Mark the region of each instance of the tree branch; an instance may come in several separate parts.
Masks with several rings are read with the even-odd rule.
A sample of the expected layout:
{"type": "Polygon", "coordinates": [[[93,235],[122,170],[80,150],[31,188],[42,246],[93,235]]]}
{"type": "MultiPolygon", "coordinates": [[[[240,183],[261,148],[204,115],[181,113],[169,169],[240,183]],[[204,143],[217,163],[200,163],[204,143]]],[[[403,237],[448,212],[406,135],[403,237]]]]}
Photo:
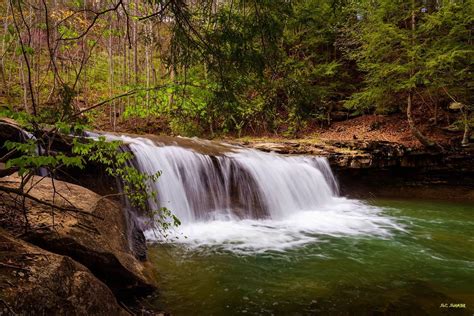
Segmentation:
{"type": "Polygon", "coordinates": [[[138,18],[139,22],[140,21],[154,17],[162,14],[166,9],[173,1],[174,0],[170,0],[165,4],[164,4],[162,8],[158,11],[146,16],[138,18]]]}
{"type": "Polygon", "coordinates": [[[41,200],[38,198],[22,191],[22,190],[14,188],[2,186],[0,186],[0,191],[2,191],[7,193],[11,193],[19,195],[23,197],[31,200],[43,205],[67,212],[71,212],[78,213],[93,217],[101,220],[105,219],[90,212],[84,211],[83,211],[75,207],[64,207],[60,206],[41,200]]]}
{"type": "Polygon", "coordinates": [[[99,107],[108,103],[114,100],[125,97],[133,95],[139,92],[140,91],[146,91],[157,90],[165,87],[169,85],[161,85],[163,86],[152,87],[154,88],[142,89],[136,89],[128,91],[124,93],[102,101],[93,105],[74,114],[73,117],[76,117],[84,113],[99,107]]]}
{"type": "Polygon", "coordinates": [[[71,41],[80,39],[86,35],[92,28],[96,23],[99,17],[110,12],[115,11],[122,5],[123,0],[119,0],[116,5],[112,8],[107,9],[103,11],[95,13],[95,15],[92,21],[88,26],[84,32],[79,35],[75,37],[62,38],[61,40],[66,41],[71,41]]]}

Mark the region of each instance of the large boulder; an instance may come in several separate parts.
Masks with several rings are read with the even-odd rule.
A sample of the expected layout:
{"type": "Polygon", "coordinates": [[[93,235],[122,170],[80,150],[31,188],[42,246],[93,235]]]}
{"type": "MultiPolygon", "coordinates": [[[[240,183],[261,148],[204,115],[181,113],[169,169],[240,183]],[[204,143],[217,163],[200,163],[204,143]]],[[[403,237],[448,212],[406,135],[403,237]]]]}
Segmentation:
{"type": "Polygon", "coordinates": [[[126,311],[120,307],[110,289],[93,275],[87,268],[68,257],[54,254],[20,240],[16,239],[0,228],[0,315],[129,315],[126,311]]]}
{"type": "MultiPolygon", "coordinates": [[[[17,220],[9,220],[8,230],[18,232],[22,230],[28,220],[29,229],[21,235],[23,239],[42,248],[55,253],[68,256],[86,266],[101,280],[107,284],[118,297],[127,297],[146,294],[156,289],[148,267],[137,259],[134,254],[131,240],[140,240],[145,247],[145,241],[142,233],[130,230],[128,217],[118,203],[103,197],[83,187],[65,182],[35,176],[24,186],[30,197],[25,199],[26,213],[26,219],[18,210],[19,195],[12,193],[4,197],[4,211],[9,210],[17,215],[17,220]]],[[[15,188],[20,187],[20,178],[16,176],[0,178],[0,185],[15,188]]],[[[2,217],[13,215],[5,213],[2,217]]]]}

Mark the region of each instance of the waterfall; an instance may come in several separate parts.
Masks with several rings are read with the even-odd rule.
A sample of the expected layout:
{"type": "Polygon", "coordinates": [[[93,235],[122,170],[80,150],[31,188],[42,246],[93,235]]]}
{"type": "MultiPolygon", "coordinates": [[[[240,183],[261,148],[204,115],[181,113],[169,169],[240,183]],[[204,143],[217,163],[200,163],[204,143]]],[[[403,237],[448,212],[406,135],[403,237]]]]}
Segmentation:
{"type": "Polygon", "coordinates": [[[135,155],[137,167],[143,172],[151,174],[162,170],[162,174],[157,182],[151,184],[158,194],[158,206],[154,200],[149,201],[153,209],[164,207],[168,208],[184,223],[209,220],[219,217],[246,219],[282,218],[296,211],[309,210],[330,202],[337,194],[337,183],[325,158],[315,157],[289,157],[231,146],[230,151],[215,155],[202,154],[191,149],[175,145],[159,146],[149,139],[122,136],[121,138],[135,155]]]}
{"type": "Polygon", "coordinates": [[[158,201],[149,200],[152,209],[167,207],[183,224],[170,234],[172,238],[164,239],[149,230],[144,234],[150,240],[182,243],[192,247],[204,247],[213,246],[231,251],[244,253],[292,248],[319,241],[322,236],[356,236],[375,235],[383,238],[391,236],[393,229],[403,229],[391,218],[383,214],[381,209],[356,200],[339,197],[337,183],[325,158],[310,156],[287,156],[269,153],[197,139],[138,137],[107,135],[109,139],[121,140],[135,156],[134,164],[140,171],[151,174],[161,171],[162,175],[150,185],[157,193],[158,201]]]}

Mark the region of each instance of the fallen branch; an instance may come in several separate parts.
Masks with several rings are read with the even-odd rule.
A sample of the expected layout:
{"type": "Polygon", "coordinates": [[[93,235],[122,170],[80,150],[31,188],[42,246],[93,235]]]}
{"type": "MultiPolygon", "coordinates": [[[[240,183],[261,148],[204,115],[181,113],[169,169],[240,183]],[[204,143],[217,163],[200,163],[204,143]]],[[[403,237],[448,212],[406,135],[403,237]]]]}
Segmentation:
{"type": "Polygon", "coordinates": [[[28,272],[29,272],[29,270],[25,268],[18,266],[5,263],[1,262],[0,263],[0,267],[2,267],[21,270],[28,272]]]}

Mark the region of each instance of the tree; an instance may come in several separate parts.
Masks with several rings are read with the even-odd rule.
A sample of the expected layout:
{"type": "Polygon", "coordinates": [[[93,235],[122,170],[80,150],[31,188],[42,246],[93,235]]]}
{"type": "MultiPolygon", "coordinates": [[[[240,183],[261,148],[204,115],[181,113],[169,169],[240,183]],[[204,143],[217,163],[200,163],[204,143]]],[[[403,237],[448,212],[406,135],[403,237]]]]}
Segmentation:
{"type": "Polygon", "coordinates": [[[425,40],[426,46],[424,54],[425,58],[424,69],[420,70],[420,77],[424,78],[428,89],[432,90],[438,96],[436,100],[445,100],[450,104],[450,109],[457,109],[462,112],[464,131],[462,145],[468,146],[472,122],[469,116],[474,110],[474,89],[472,68],[474,70],[474,51],[472,35],[472,26],[474,22],[474,3],[470,1],[448,1],[439,6],[431,6],[430,14],[426,15],[424,22],[420,29],[420,33],[425,40]]]}
{"type": "MultiPolygon", "coordinates": [[[[433,92],[438,95],[444,94],[448,87],[466,87],[467,77],[472,72],[468,56],[473,52],[470,36],[469,25],[472,25],[472,5],[462,1],[447,1],[437,6],[427,6],[426,2],[417,0],[405,1],[372,1],[360,0],[353,5],[352,10],[358,21],[352,33],[358,44],[358,48],[349,54],[357,61],[359,67],[365,74],[364,89],[354,94],[345,104],[351,108],[363,107],[376,109],[383,112],[400,106],[397,100],[406,99],[406,111],[408,123],[413,134],[424,146],[433,147],[437,145],[425,137],[417,128],[412,114],[417,96],[433,92]]],[[[473,94],[464,89],[463,95],[467,97],[473,94]]]]}
{"type": "MultiPolygon", "coordinates": [[[[158,230],[164,232],[171,225],[180,223],[167,209],[150,210],[147,203],[148,199],[156,199],[156,192],[149,190],[147,182],[156,181],[160,174],[144,174],[130,166],[131,153],[118,150],[121,144],[116,142],[107,142],[104,137],[97,140],[85,137],[82,133],[87,125],[87,119],[84,114],[123,97],[135,94],[141,89],[134,89],[118,95],[110,94],[109,98],[86,108],[80,108],[76,101],[83,72],[100,38],[104,35],[108,35],[108,44],[101,47],[109,52],[109,66],[110,90],[114,82],[114,41],[113,20],[107,22],[106,16],[121,12],[128,16],[124,1],[120,0],[104,9],[92,7],[88,8],[86,3],[77,2],[62,4],[51,4],[46,0],[41,0],[38,7],[10,0],[8,8],[12,11],[11,33],[18,42],[17,50],[5,50],[4,54],[18,54],[26,67],[17,67],[20,72],[25,93],[23,102],[24,110],[20,112],[14,104],[8,104],[0,109],[0,115],[15,118],[21,127],[21,133],[28,136],[24,142],[6,141],[4,146],[8,152],[0,160],[6,167],[2,174],[18,172],[22,179],[19,190],[0,186],[0,192],[19,194],[23,199],[22,211],[25,217],[26,231],[29,227],[24,200],[30,199],[40,203],[48,203],[34,198],[24,190],[24,185],[31,177],[40,172],[45,176],[49,176],[54,185],[55,174],[65,167],[83,168],[88,163],[97,163],[103,166],[108,174],[121,180],[124,194],[133,207],[140,209],[154,219],[158,230]],[[59,152],[54,149],[54,144],[60,138],[71,147],[70,152],[59,152]],[[84,13],[90,13],[90,20],[83,19],[84,13]],[[43,64],[39,63],[43,58],[47,61],[43,64]],[[94,33],[99,26],[100,33],[94,33]]],[[[73,206],[65,208],[61,206],[47,204],[55,211],[78,211],[73,206]]],[[[116,109],[114,104],[112,121],[114,125],[116,109]]],[[[147,87],[146,92],[158,87],[147,87]]]]}
{"type": "Polygon", "coordinates": [[[70,113],[81,113],[96,121],[96,125],[114,130],[127,120],[144,119],[147,124],[136,124],[141,128],[191,136],[202,135],[213,136],[220,133],[283,133],[288,136],[298,136],[307,124],[331,122],[331,112],[343,111],[347,114],[406,112],[407,120],[414,135],[426,146],[436,146],[419,129],[421,107],[428,108],[434,124],[438,124],[439,113],[454,101],[463,104],[465,134],[464,143],[469,139],[472,107],[472,1],[448,0],[373,1],[369,0],[222,1],[208,0],[191,1],[173,0],[146,1],[142,0],[70,1],[35,0],[38,5],[30,6],[23,2],[10,0],[0,8],[4,12],[0,82],[7,103],[17,109],[23,108],[30,113],[47,111],[62,112],[57,107],[62,104],[71,105],[70,113]]]}

